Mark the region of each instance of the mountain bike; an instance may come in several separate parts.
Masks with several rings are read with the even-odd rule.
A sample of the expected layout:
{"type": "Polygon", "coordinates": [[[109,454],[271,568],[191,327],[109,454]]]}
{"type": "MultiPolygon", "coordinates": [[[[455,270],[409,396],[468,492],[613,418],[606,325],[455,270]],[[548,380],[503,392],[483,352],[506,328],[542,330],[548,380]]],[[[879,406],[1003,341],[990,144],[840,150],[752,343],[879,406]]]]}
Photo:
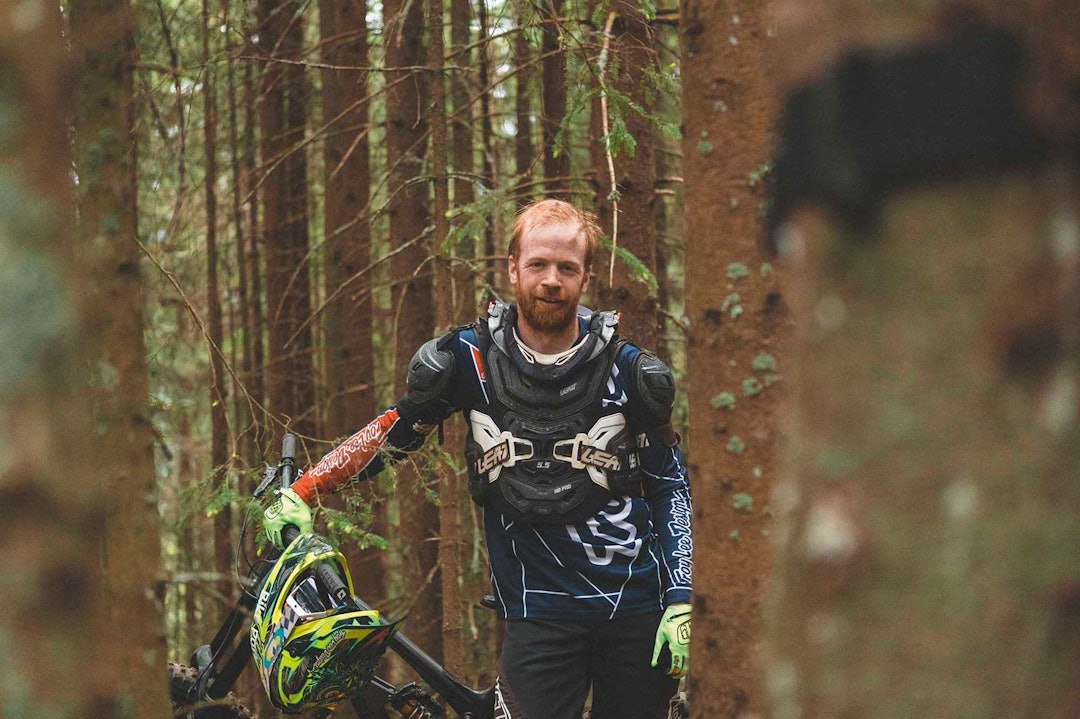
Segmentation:
{"type": "MultiPolygon", "coordinates": [[[[242,581],[241,593],[212,640],[193,651],[191,665],[171,664],[169,673],[170,695],[177,716],[193,719],[246,718],[254,715],[229,693],[244,670],[255,661],[271,701],[285,712],[313,711],[315,717],[327,717],[339,706],[349,702],[361,719],[387,719],[396,715],[416,719],[445,716],[447,708],[466,719],[491,719],[494,709],[494,687],[479,691],[466,685],[401,632],[397,622],[387,622],[355,593],[344,558],[322,537],[312,534],[302,535],[291,525],[283,532],[286,548],[255,563],[242,581]],[[388,648],[400,656],[424,681],[397,686],[375,675],[376,666],[388,648]]],[[[253,494],[258,499],[276,482],[287,488],[298,476],[295,462],[296,436],[284,436],[280,461],[276,467],[268,466],[263,480],[253,494]]]]}
{"type": "MultiPolygon", "coordinates": [[[[361,719],[428,719],[447,716],[447,709],[463,719],[493,719],[495,712],[495,686],[480,690],[468,686],[398,630],[400,622],[388,622],[356,594],[344,557],[322,537],[288,526],[283,532],[286,547],[253,564],[241,584],[241,593],[212,640],[193,651],[190,665],[170,664],[169,683],[174,715],[191,719],[249,719],[255,715],[230,693],[243,671],[254,663],[271,702],[285,713],[309,712],[318,719],[329,716],[339,707],[349,703],[361,719]],[[376,675],[377,665],[387,650],[395,652],[423,680],[398,686],[376,675]]],[[[296,436],[286,434],[278,466],[269,466],[253,497],[261,497],[276,481],[285,489],[296,479],[296,436]]],[[[682,694],[671,702],[670,719],[687,716],[682,694]]],[[[494,607],[494,597],[486,597],[480,604],[494,607]]]]}

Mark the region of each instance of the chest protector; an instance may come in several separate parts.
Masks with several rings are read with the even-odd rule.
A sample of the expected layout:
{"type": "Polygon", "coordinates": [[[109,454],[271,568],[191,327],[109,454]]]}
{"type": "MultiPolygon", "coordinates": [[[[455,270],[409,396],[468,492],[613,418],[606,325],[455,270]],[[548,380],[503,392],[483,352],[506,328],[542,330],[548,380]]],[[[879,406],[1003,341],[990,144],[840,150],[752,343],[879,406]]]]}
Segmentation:
{"type": "Polygon", "coordinates": [[[527,522],[574,523],[591,517],[613,497],[640,492],[640,474],[635,433],[629,426],[621,405],[603,406],[614,361],[624,342],[616,340],[617,313],[597,312],[588,318],[588,330],[577,351],[563,362],[547,366],[527,360],[513,335],[517,307],[495,304],[490,308],[487,322],[476,325],[478,345],[484,364],[488,404],[475,406],[468,415],[469,434],[466,445],[471,494],[475,502],[527,522]]]}

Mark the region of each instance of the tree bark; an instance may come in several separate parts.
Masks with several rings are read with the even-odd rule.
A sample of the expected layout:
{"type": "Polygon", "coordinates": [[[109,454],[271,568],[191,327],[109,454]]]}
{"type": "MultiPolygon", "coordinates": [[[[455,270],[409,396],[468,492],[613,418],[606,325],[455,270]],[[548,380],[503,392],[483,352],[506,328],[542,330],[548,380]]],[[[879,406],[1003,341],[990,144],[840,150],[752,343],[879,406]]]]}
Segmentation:
{"type": "MultiPolygon", "coordinates": [[[[88,531],[81,541],[100,552],[100,578],[104,612],[101,618],[112,626],[123,626],[131,640],[116,647],[112,667],[119,684],[117,711],[128,702],[137,716],[161,716],[168,712],[161,675],[165,654],[159,578],[159,538],[152,430],[149,418],[149,384],[143,328],[144,296],[136,212],[136,152],[132,103],[133,15],[126,0],[101,3],[75,3],[69,7],[70,35],[73,51],[82,73],[76,94],[74,129],[75,168],[78,174],[78,251],[75,256],[86,258],[83,279],[88,285],[85,323],[91,343],[88,354],[96,385],[92,410],[94,445],[80,460],[91,463],[65,476],[91,478],[106,505],[103,542],[75,515],[69,518],[76,526],[59,532],[57,543],[72,529],[88,531]]],[[[46,596],[65,605],[49,607],[48,612],[81,631],[81,604],[88,599],[76,572],[46,596]]],[[[48,154],[62,156],[66,142],[43,129],[65,127],[61,115],[33,115],[33,129],[58,143],[48,154]]],[[[80,446],[79,411],[69,412],[56,427],[63,427],[74,447],[56,449],[63,457],[80,446]]],[[[69,167],[64,167],[52,178],[58,188],[67,188],[69,167]]],[[[47,63],[63,59],[64,51],[56,44],[47,63]]],[[[81,670],[74,670],[50,691],[71,681],[81,670]]],[[[49,13],[44,24],[55,31],[57,18],[49,13]]],[[[6,521],[10,533],[20,531],[6,521]]],[[[52,516],[61,519],[60,505],[52,516]]]]}
{"type": "Polygon", "coordinates": [[[542,115],[541,119],[543,162],[546,196],[569,200],[570,161],[568,149],[559,145],[559,135],[565,117],[567,105],[566,76],[566,54],[562,45],[560,25],[562,21],[563,0],[549,0],[539,5],[542,24],[542,115]]]}
{"type": "MultiPolygon", "coordinates": [[[[425,234],[429,219],[428,187],[424,175],[431,98],[423,72],[416,69],[426,64],[424,34],[425,3],[394,0],[384,3],[384,25],[386,29],[386,80],[388,188],[390,195],[387,208],[391,247],[399,252],[391,259],[392,291],[391,299],[394,316],[394,386],[397,397],[404,393],[407,364],[413,353],[434,334],[433,268],[428,258],[425,234]]],[[[401,560],[401,567],[387,566],[387,578],[397,577],[401,585],[388,591],[392,600],[402,601],[407,597],[412,606],[412,632],[433,656],[441,656],[439,579],[433,572],[437,559],[437,545],[431,538],[438,536],[438,512],[427,496],[433,476],[408,462],[397,471],[396,503],[399,524],[389,537],[399,555],[387,554],[392,563],[401,560]]]]}
{"type": "MultiPolygon", "coordinates": [[[[766,660],[775,716],[1071,717],[1080,714],[1080,572],[1077,568],[1080,458],[1080,239],[1076,154],[1050,152],[1049,165],[1024,171],[992,169],[962,177],[918,179],[883,198],[877,216],[858,229],[845,228],[815,207],[792,215],[782,232],[798,280],[794,302],[798,331],[793,351],[799,368],[787,463],[777,488],[778,541],[766,660]]],[[[854,12],[842,2],[821,3],[814,23],[798,8],[783,6],[781,82],[788,88],[815,74],[850,47],[902,46],[928,38],[947,43],[950,34],[937,13],[897,6],[875,6],[872,12],[854,12]]],[[[1028,82],[1075,85],[1080,69],[1065,53],[1051,78],[1029,66],[1028,82]]],[[[1028,5],[1010,7],[1018,37],[1039,26],[1040,16],[1028,5]]],[[[1055,14],[1029,58],[1047,50],[1045,39],[1058,34],[1064,14],[1055,14]]],[[[1045,118],[1075,127],[1075,94],[1069,115],[1045,118]]],[[[1071,41],[1050,52],[1078,46],[1077,24],[1071,23],[1071,41]]]]}
{"type": "Polygon", "coordinates": [[[368,103],[366,4],[362,2],[322,2],[320,11],[323,61],[329,66],[322,71],[324,121],[327,125],[324,155],[325,170],[326,284],[327,307],[323,310],[325,335],[328,399],[326,433],[329,437],[346,437],[372,418],[376,410],[373,387],[372,318],[371,278],[365,271],[371,260],[371,227],[369,211],[370,169],[368,103]]]}
{"type": "Polygon", "coordinates": [[[517,27],[513,40],[513,56],[516,73],[515,92],[515,164],[516,184],[515,195],[517,206],[522,207],[531,200],[533,193],[532,181],[533,169],[536,160],[532,135],[533,131],[532,114],[532,79],[535,73],[534,68],[535,62],[526,31],[529,21],[529,4],[523,1],[514,2],[514,9],[517,27]]]}
{"type": "Polygon", "coordinates": [[[764,697],[755,656],[770,566],[770,491],[778,466],[778,412],[788,368],[782,344],[789,324],[783,291],[763,246],[760,205],[765,199],[764,187],[753,179],[763,172],[771,150],[770,132],[775,114],[771,88],[762,72],[769,32],[764,4],[756,0],[741,0],[721,5],[686,0],[680,11],[685,186],[686,292],[690,472],[694,495],[695,574],[693,662],[688,684],[695,713],[705,716],[732,716],[762,710],[764,697]]]}
{"type": "Polygon", "coordinates": [[[631,102],[652,115],[655,91],[647,85],[657,69],[654,33],[638,4],[626,0],[619,0],[608,8],[612,31],[610,38],[597,38],[606,66],[597,69],[605,84],[600,89],[605,102],[598,97],[593,102],[590,145],[594,175],[595,209],[604,232],[613,238],[616,246],[637,258],[632,264],[617,256],[612,273],[610,251],[598,252],[593,269],[595,284],[593,288],[599,307],[617,309],[621,314],[621,335],[630,337],[642,346],[655,350],[661,336],[662,316],[658,307],[657,254],[658,233],[655,189],[657,133],[654,121],[632,108],[631,102]],[[625,145],[625,133],[633,139],[633,147],[625,145]],[[604,131],[606,108],[608,136],[604,131]],[[616,231],[615,207],[618,211],[616,231]]]}
{"type": "MultiPolygon", "coordinates": [[[[210,393],[211,437],[211,482],[214,489],[223,489],[230,480],[230,461],[225,362],[223,354],[225,348],[222,308],[218,274],[218,222],[216,185],[218,181],[217,156],[217,108],[215,79],[211,67],[211,28],[210,0],[203,0],[202,17],[204,126],[204,149],[205,157],[204,184],[206,215],[207,310],[210,393]]],[[[227,577],[232,564],[232,514],[230,506],[225,506],[214,515],[215,569],[227,577]]]]}
{"type": "MultiPolygon", "coordinates": [[[[431,83],[431,160],[433,191],[433,214],[434,230],[429,242],[429,254],[434,263],[436,305],[435,322],[439,329],[448,328],[453,321],[455,302],[454,292],[452,254],[448,245],[449,238],[448,121],[446,110],[447,93],[446,88],[444,46],[444,14],[442,0],[428,0],[428,61],[431,83]]],[[[439,528],[438,559],[441,602],[441,635],[443,664],[452,672],[460,674],[464,665],[464,644],[460,585],[461,569],[460,488],[454,468],[441,461],[437,466],[439,506],[439,528]]]]}
{"type": "Polygon", "coordinates": [[[268,335],[267,379],[269,403],[275,415],[301,436],[312,437],[317,435],[312,349],[310,279],[307,198],[307,162],[303,141],[306,128],[306,102],[307,86],[302,63],[303,5],[297,0],[259,0],[259,36],[266,63],[261,76],[261,171],[268,335]]]}

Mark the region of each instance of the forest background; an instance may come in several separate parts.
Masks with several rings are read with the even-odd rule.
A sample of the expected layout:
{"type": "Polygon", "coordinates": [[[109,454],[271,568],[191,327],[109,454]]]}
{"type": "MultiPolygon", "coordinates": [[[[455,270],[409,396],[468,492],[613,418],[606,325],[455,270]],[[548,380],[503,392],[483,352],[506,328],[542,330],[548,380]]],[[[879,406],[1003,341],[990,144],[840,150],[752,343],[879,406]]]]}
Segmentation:
{"type": "MultiPolygon", "coordinates": [[[[477,316],[490,297],[508,298],[504,243],[516,207],[538,196],[562,196],[598,213],[606,235],[587,302],[621,310],[624,332],[673,364],[682,390],[677,415],[694,482],[696,559],[693,670],[687,684],[694,716],[1076,716],[1080,711],[1080,507],[1078,417],[1080,282],[1076,173],[1079,18],[1069,2],[862,3],[839,0],[702,2],[394,0],[382,2],[103,0],[56,5],[28,0],[0,3],[0,418],[0,563],[0,716],[168,716],[163,667],[208,640],[236,591],[234,550],[241,527],[259,513],[247,499],[287,429],[301,435],[304,461],[312,461],[400,395],[407,359],[423,341],[477,316]],[[784,99],[856,50],[948,45],[973,28],[1004,28],[1024,47],[1023,103],[1047,149],[1021,168],[989,166],[919,176],[883,199],[873,220],[852,227],[816,205],[803,205],[767,243],[764,228],[784,99]]],[[[409,613],[408,634],[472,683],[490,682],[500,630],[476,601],[488,588],[477,511],[464,493],[460,424],[396,471],[326,502],[318,525],[346,545],[360,593],[393,617],[409,613]]],[[[254,680],[238,692],[271,717],[254,680]]]]}

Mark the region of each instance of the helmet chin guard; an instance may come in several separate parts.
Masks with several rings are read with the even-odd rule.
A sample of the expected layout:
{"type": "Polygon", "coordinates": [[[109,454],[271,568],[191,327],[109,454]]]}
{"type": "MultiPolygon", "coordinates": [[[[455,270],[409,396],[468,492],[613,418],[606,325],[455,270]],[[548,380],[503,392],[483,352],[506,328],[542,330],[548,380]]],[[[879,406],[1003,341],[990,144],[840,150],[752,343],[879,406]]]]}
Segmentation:
{"type": "Polygon", "coordinates": [[[385,622],[377,610],[361,610],[353,598],[354,587],[344,556],[318,535],[309,533],[300,536],[285,549],[261,584],[251,627],[251,643],[253,656],[267,694],[275,706],[289,714],[319,707],[331,707],[359,692],[372,678],[379,662],[398,626],[397,622],[385,622]],[[350,597],[339,603],[317,582],[314,569],[322,563],[327,563],[346,585],[350,597]]]}

